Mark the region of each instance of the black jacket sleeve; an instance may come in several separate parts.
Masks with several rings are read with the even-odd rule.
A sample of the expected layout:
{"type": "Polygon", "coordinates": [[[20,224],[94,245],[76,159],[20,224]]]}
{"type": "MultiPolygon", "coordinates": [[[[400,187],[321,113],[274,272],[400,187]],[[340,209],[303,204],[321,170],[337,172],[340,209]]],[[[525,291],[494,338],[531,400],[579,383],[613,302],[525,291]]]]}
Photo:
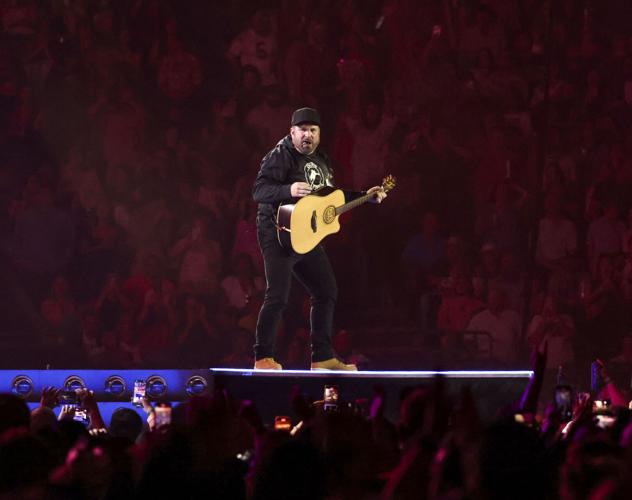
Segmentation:
{"type": "Polygon", "coordinates": [[[287,184],[288,180],[288,174],[291,166],[292,158],[280,148],[278,146],[265,156],[261,163],[259,171],[253,187],[252,193],[254,201],[258,203],[268,203],[272,204],[279,203],[285,200],[291,199],[290,186],[292,184],[287,184]]]}

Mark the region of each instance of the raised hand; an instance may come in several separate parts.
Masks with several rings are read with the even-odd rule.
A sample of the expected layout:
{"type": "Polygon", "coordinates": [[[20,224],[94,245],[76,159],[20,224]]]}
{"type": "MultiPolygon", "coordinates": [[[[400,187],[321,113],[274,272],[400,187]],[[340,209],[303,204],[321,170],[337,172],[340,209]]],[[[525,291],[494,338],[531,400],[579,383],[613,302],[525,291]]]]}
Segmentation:
{"type": "Polygon", "coordinates": [[[81,407],[85,409],[90,417],[90,428],[105,428],[106,426],[100,413],[96,399],[93,392],[87,389],[79,389],[77,392],[81,407]]]}
{"type": "Polygon", "coordinates": [[[46,407],[52,409],[58,406],[58,397],[61,391],[61,390],[51,386],[43,388],[40,400],[40,407],[46,407]]]}

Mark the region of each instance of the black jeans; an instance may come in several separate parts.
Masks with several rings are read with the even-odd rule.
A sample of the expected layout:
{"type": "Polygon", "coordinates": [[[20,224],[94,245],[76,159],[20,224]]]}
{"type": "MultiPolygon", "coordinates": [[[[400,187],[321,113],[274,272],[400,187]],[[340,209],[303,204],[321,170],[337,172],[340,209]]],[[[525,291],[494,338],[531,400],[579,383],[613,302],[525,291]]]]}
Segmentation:
{"type": "Polygon", "coordinates": [[[293,274],[310,294],[311,304],[310,317],[312,361],[316,362],[332,358],[334,356],[331,344],[334,308],[337,297],[337,286],[332,268],[324,249],[320,245],[306,254],[301,255],[284,249],[277,240],[276,229],[268,227],[258,227],[258,241],[263,255],[267,285],[263,304],[259,314],[256,330],[255,359],[274,357],[276,333],[284,310],[287,304],[293,274]]]}

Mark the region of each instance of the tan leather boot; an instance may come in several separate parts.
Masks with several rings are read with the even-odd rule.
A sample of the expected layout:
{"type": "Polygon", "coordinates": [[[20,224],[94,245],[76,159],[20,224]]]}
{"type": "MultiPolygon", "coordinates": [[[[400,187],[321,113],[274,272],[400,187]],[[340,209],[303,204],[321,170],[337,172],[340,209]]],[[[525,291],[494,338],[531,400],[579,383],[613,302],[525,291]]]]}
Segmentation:
{"type": "Polygon", "coordinates": [[[346,364],[336,358],[332,358],[323,361],[315,362],[311,362],[311,370],[327,370],[350,371],[357,371],[357,366],[353,364],[346,364]]]}
{"type": "Polygon", "coordinates": [[[276,362],[272,357],[266,357],[268,358],[263,358],[255,361],[254,368],[256,370],[282,370],[282,365],[276,362]]]}

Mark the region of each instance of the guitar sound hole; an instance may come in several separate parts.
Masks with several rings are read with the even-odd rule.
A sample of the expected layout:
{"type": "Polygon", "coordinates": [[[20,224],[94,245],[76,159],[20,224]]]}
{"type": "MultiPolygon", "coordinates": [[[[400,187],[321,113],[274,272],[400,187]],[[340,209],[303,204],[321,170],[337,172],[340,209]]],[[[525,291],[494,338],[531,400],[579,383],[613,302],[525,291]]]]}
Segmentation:
{"type": "Polygon", "coordinates": [[[313,232],[316,233],[317,229],[317,218],[316,211],[313,211],[311,219],[311,227],[313,232]]]}

